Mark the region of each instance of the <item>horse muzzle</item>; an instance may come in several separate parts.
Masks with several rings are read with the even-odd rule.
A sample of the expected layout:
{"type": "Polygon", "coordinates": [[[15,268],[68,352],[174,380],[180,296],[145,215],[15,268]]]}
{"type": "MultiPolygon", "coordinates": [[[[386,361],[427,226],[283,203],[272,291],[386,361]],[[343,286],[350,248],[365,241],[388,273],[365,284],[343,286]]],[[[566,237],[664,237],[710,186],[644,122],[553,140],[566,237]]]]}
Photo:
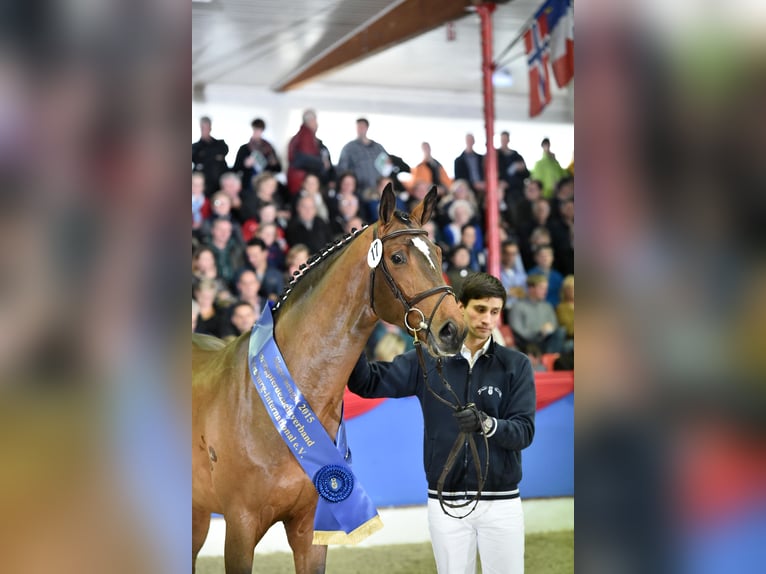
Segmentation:
{"type": "Polygon", "coordinates": [[[460,351],[465,335],[465,330],[460,328],[453,320],[447,320],[441,327],[435,335],[431,330],[428,334],[428,344],[429,352],[435,356],[451,356],[456,354],[460,351]]]}

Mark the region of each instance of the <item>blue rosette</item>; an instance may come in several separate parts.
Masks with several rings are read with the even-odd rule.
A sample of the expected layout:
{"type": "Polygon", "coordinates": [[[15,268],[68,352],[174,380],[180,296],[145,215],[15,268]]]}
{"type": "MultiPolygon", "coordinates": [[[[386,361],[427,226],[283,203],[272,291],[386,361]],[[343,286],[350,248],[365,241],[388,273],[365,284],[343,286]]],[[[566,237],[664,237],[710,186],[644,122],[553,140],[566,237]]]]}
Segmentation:
{"type": "Polygon", "coordinates": [[[350,496],[354,485],[354,476],[348,468],[338,465],[330,464],[322,467],[317,471],[314,477],[313,482],[318,493],[326,501],[334,503],[341,502],[350,496]]]}

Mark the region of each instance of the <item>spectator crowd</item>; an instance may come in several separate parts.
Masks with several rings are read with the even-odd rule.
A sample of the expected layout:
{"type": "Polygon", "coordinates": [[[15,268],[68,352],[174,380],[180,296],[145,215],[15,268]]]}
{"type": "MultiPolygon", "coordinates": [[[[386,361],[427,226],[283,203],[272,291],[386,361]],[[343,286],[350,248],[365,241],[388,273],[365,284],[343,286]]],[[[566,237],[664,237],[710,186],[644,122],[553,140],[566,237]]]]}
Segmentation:
{"type": "MultiPolygon", "coordinates": [[[[267,125],[262,117],[252,120],[250,140],[239,146],[233,166],[226,163],[227,143],[214,137],[210,117],[200,118],[200,138],[192,146],[192,331],[230,339],[250,330],[267,300],[276,301],[293,273],[328,242],[376,220],[381,191],[390,182],[398,194],[398,208],[409,212],[435,184],[439,194],[435,216],[427,227],[430,238],[444,250],[443,277],[458,293],[468,274],[486,270],[487,257],[485,211],[486,203],[485,156],[474,151],[474,134],[466,134],[463,149],[448,168],[432,156],[429,142],[422,142],[423,161],[411,167],[368,136],[371,126],[366,117],[356,120],[357,138],[344,145],[336,164],[318,135],[319,123],[315,110],[306,110],[294,136],[287,143],[287,157],[281,159],[276,149],[284,149],[263,138],[267,125]]],[[[509,131],[500,134],[500,147],[491,151],[497,155],[501,250],[500,279],[508,294],[503,320],[506,343],[536,358],[543,354],[572,355],[574,347],[574,162],[562,168],[547,137],[541,143],[541,156],[531,166],[512,146],[509,131]]],[[[404,335],[389,325],[374,332],[367,350],[370,358],[383,351],[375,347],[384,341],[390,350],[392,337],[404,335]]]]}

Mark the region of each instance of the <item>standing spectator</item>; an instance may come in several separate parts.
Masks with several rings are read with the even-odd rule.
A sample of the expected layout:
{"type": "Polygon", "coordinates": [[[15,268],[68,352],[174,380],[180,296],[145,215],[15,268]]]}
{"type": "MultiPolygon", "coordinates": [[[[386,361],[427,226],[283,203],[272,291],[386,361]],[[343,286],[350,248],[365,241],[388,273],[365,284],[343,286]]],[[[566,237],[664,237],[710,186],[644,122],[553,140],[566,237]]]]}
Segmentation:
{"type": "Polygon", "coordinates": [[[545,353],[562,353],[565,336],[565,329],[559,326],[554,308],[545,299],[545,295],[548,290],[548,283],[544,275],[530,273],[527,280],[527,298],[517,301],[512,307],[510,313],[510,325],[516,346],[524,353],[530,344],[535,344],[545,353]]]}
{"type": "Polygon", "coordinates": [[[262,118],[256,118],[251,122],[252,132],[250,140],[239,148],[236,157],[233,170],[239,174],[242,184],[244,191],[250,188],[253,177],[265,171],[276,173],[282,172],[281,163],[271,143],[261,137],[267,126],[262,118]]]}
{"type": "Polygon", "coordinates": [[[360,190],[374,189],[380,176],[386,177],[390,176],[392,171],[392,162],[383,146],[367,137],[370,122],[365,118],[358,118],[356,124],[357,138],[349,142],[342,148],[337,167],[337,171],[350,171],[354,173],[357,179],[357,183],[360,190]]]}
{"type": "Polygon", "coordinates": [[[504,187],[504,198],[507,208],[510,209],[523,199],[524,184],[525,180],[530,175],[523,157],[515,150],[509,148],[510,135],[508,131],[502,131],[500,136],[501,140],[501,144],[497,150],[498,176],[504,187]]]}
{"type": "Polygon", "coordinates": [[[224,140],[219,140],[211,136],[212,122],[209,117],[204,116],[200,118],[200,139],[192,145],[192,160],[193,170],[203,172],[205,179],[205,195],[209,197],[218,190],[219,178],[228,168],[225,158],[229,150],[228,146],[224,140]]]}
{"type": "Polygon", "coordinates": [[[554,256],[552,247],[548,246],[540,246],[535,253],[535,260],[537,265],[529,270],[529,274],[536,274],[543,275],[547,280],[549,287],[548,291],[546,295],[546,299],[554,308],[558,305],[560,298],[560,292],[563,281],[563,275],[553,268],[554,256]]]}
{"type": "Polygon", "coordinates": [[[309,109],[304,112],[301,126],[296,134],[290,141],[288,147],[288,159],[289,165],[287,173],[287,185],[289,193],[293,196],[299,194],[304,178],[307,173],[312,173],[318,176],[321,182],[326,185],[335,179],[335,171],[332,165],[329,152],[317,136],[318,124],[316,113],[309,109]]]}
{"type": "Polygon", "coordinates": [[[541,145],[543,152],[542,158],[536,162],[531,172],[531,177],[542,182],[543,189],[542,192],[544,198],[548,199],[552,197],[557,184],[561,178],[569,175],[567,171],[561,167],[554,154],[550,150],[550,141],[547,137],[542,140],[541,145]]]}
{"type": "Polygon", "coordinates": [[[428,184],[427,189],[430,189],[431,184],[436,185],[441,188],[439,196],[444,195],[451,186],[453,180],[449,177],[441,163],[431,156],[431,145],[427,142],[422,142],[421,147],[423,154],[423,160],[411,170],[412,179],[405,186],[409,192],[412,187],[420,182],[424,182],[428,184]]]}
{"type": "Polygon", "coordinates": [[[506,240],[501,244],[500,277],[501,282],[506,290],[506,318],[511,308],[516,301],[526,296],[526,287],[527,275],[520,254],[519,248],[516,242],[512,240],[506,240]]]}
{"type": "Polygon", "coordinates": [[[428,518],[433,550],[438,573],[472,573],[476,571],[477,547],[484,573],[521,573],[524,568],[524,522],[518,486],[522,476],[521,451],[532,443],[535,427],[535,386],[532,368],[527,357],[518,352],[498,345],[492,335],[503,310],[505,293],[498,279],[485,273],[478,273],[466,280],[458,301],[468,331],[459,354],[438,360],[426,354],[421,360],[414,350],[398,356],[391,362],[368,362],[364,354],[360,357],[348,381],[349,390],[363,397],[395,397],[416,396],[421,404],[424,426],[424,468],[428,486],[428,518]],[[474,470],[467,438],[460,433],[487,440],[487,471],[483,485],[474,470]],[[442,384],[426,383],[424,372],[436,375],[437,370],[459,399],[470,406],[455,405],[454,409],[437,400],[427,386],[434,385],[443,400],[455,401],[442,384]],[[448,502],[466,505],[448,512],[438,500],[440,490],[448,502]],[[472,495],[481,490],[474,513],[470,513],[472,495]],[[457,461],[444,476],[440,476],[453,455],[457,461]],[[456,440],[459,450],[451,452],[456,440]]]}
{"type": "Polygon", "coordinates": [[[484,172],[484,156],[475,152],[473,148],[475,144],[475,139],[472,133],[468,133],[465,137],[466,148],[454,161],[454,169],[455,179],[463,179],[467,181],[478,198],[480,203],[483,203],[484,192],[486,188],[484,172]]]}
{"type": "Polygon", "coordinates": [[[235,271],[242,267],[243,261],[243,255],[241,246],[232,235],[232,223],[229,219],[219,218],[212,221],[211,235],[209,242],[209,246],[212,250],[215,257],[216,264],[220,278],[225,282],[228,287],[232,285],[235,271]]]}
{"type": "Polygon", "coordinates": [[[281,293],[283,288],[283,280],[282,273],[277,269],[268,265],[268,249],[264,241],[256,237],[248,241],[245,250],[247,261],[246,269],[253,271],[260,284],[260,295],[271,300],[276,301],[281,293]]]}

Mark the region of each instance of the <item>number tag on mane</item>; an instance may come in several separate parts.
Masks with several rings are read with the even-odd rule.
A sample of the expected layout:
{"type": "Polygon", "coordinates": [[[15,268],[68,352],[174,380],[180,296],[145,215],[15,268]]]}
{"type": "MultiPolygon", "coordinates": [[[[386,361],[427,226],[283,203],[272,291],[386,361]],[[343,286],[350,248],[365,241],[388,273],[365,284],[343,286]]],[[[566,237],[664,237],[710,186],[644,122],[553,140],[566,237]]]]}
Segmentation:
{"type": "Polygon", "coordinates": [[[382,242],[378,237],[372,243],[369,249],[367,257],[368,266],[371,268],[374,268],[378,266],[382,258],[382,253],[383,249],[382,242]]]}

